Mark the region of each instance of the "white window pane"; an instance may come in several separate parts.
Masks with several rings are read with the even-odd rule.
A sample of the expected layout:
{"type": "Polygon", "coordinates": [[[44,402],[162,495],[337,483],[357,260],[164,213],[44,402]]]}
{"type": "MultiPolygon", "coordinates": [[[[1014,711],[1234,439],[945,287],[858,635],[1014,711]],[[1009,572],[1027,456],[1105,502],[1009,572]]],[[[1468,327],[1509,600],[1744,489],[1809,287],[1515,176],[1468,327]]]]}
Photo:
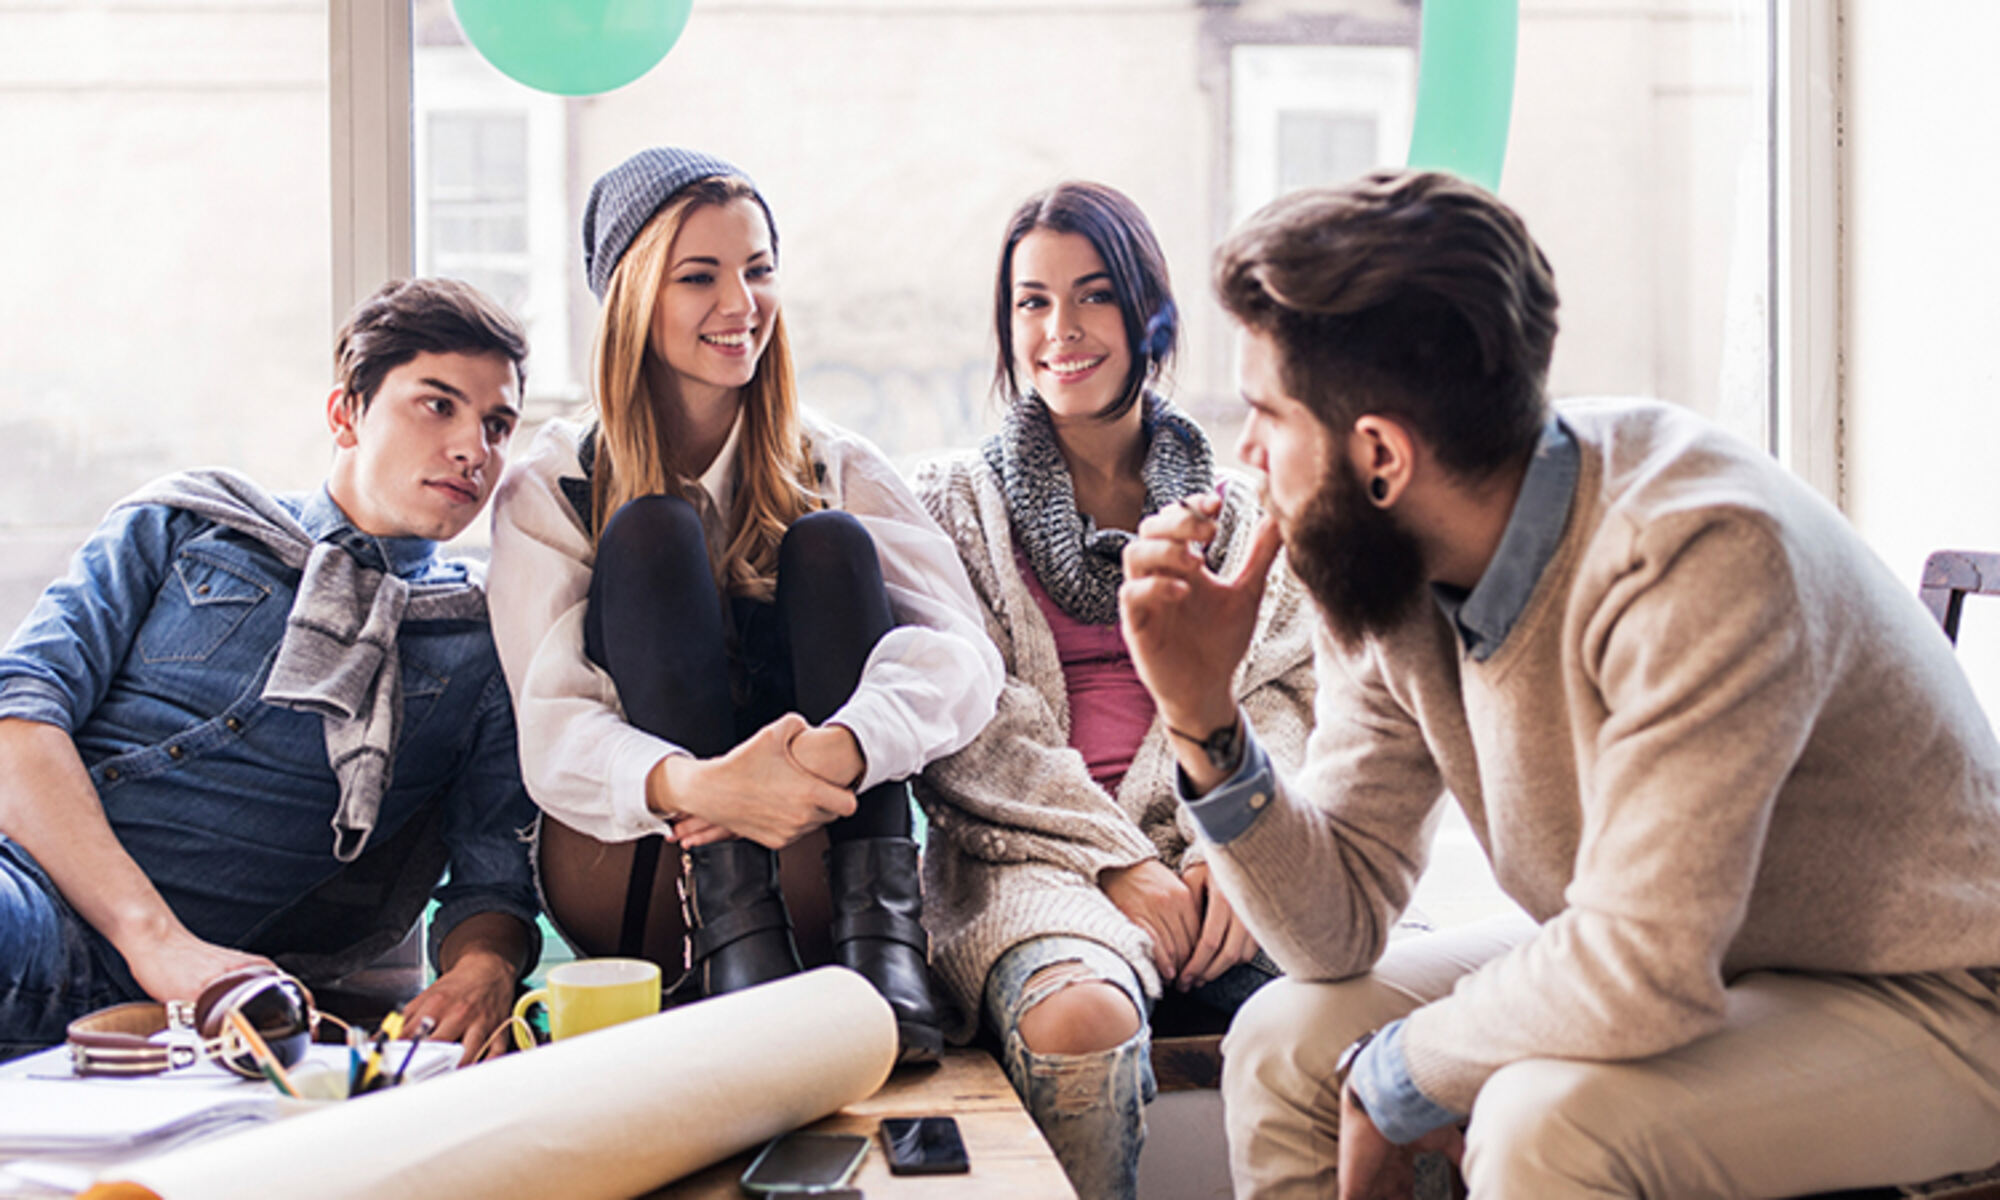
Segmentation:
{"type": "Polygon", "coordinates": [[[1299,188],[1340,183],[1355,178],[1380,163],[1376,120],[1370,115],[1303,110],[1281,110],[1277,115],[1277,139],[1278,143],[1276,191],[1280,194],[1299,188]]]}
{"type": "Polygon", "coordinates": [[[528,130],[526,116],[510,113],[453,113],[437,113],[429,117],[431,155],[427,179],[434,193],[449,193],[488,199],[520,201],[525,195],[525,161],[528,130]]]}
{"type": "Polygon", "coordinates": [[[413,172],[417,271],[462,278],[488,291],[525,324],[531,347],[526,415],[530,421],[575,410],[582,385],[571,364],[588,361],[587,343],[579,345],[570,319],[572,286],[581,291],[580,275],[572,265],[577,233],[564,190],[568,156],[563,101],[525,88],[500,74],[461,41],[447,2],[418,0],[413,9],[413,172]]]}

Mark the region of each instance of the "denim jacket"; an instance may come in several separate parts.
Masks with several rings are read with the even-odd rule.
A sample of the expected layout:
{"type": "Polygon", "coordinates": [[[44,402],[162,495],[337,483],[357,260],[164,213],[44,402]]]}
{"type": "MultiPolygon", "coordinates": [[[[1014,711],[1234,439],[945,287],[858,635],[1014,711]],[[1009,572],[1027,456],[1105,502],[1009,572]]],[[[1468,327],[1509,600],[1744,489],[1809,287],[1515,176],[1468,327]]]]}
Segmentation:
{"type": "MultiPolygon", "coordinates": [[[[113,512],[78,552],[68,576],[50,585],[0,657],[0,715],[52,724],[70,732],[119,840],[191,932],[209,941],[277,955],[288,948],[260,943],[285,912],[340,872],[330,824],[339,796],[320,717],[260,700],[300,577],[256,540],[180,509],[148,504],[113,512]]],[[[485,622],[404,620],[398,635],[403,711],[394,769],[375,827],[383,841],[434,811],[450,867],[432,927],[432,954],[457,923],[478,912],[501,911],[524,921],[534,941],[536,905],[526,838],[535,811],[520,780],[510,699],[485,622]]],[[[428,540],[376,538],[358,532],[324,490],[279,500],[317,540],[339,540],[352,553],[413,583],[466,577],[466,564],[442,559],[428,540]]]]}

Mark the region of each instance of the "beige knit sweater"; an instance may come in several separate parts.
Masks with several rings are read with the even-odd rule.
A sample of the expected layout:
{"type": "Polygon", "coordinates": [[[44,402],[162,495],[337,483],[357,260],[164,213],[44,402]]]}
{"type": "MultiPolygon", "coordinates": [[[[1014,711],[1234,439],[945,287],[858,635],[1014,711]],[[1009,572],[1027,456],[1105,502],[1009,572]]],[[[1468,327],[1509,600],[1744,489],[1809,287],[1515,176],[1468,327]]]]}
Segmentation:
{"type": "Polygon", "coordinates": [[[1464,1113],[1491,1072],[1520,1058],[1641,1059],[1689,1042],[1720,1027],[1727,981],[1753,968],[1892,974],[2000,964],[2000,748],[1940,629],[1834,510],[1755,450],[1669,406],[1603,403],[1562,410],[1581,446],[1581,472],[1565,535],[1514,630],[1488,662],[1466,659],[1434,606],[1351,654],[1320,638],[1318,714],[1305,765],[1241,837],[1208,851],[1212,867],[1262,943],[1291,975],[1324,979],[1348,976],[1373,964],[1422,864],[1427,820],[1446,789],[1459,800],[1507,892],[1542,923],[1540,933],[1411,1016],[1403,1043],[1414,1082],[1437,1103],[1464,1113]]]}
{"type": "MultiPolygon", "coordinates": [[[[1041,935],[1070,934],[1103,943],[1129,960],[1151,996],[1160,994],[1148,937],[1113,905],[1096,884],[1099,873],[1157,857],[1176,870],[1188,864],[1193,825],[1175,800],[1175,758],[1156,715],[1114,797],[1092,780],[1081,755],[1069,747],[1070,717],[1064,677],[1051,629],[1020,575],[1004,496],[990,468],[976,452],[924,464],[912,484],[916,494],[958,548],[1008,672],[997,716],[965,749],[930,764],[915,787],[932,824],[925,857],[926,919],[933,941],[933,960],[964,1012],[952,1036],[964,1041],[976,1027],[986,976],[996,960],[1016,943],[1041,935]]],[[[1316,614],[1282,562],[1272,572],[1250,653],[1236,675],[1235,694],[1276,762],[1302,761],[1314,687],[1311,636],[1316,614]]],[[[1237,478],[1227,492],[1222,572],[1233,572],[1248,552],[1258,513],[1250,487],[1237,478]]]]}

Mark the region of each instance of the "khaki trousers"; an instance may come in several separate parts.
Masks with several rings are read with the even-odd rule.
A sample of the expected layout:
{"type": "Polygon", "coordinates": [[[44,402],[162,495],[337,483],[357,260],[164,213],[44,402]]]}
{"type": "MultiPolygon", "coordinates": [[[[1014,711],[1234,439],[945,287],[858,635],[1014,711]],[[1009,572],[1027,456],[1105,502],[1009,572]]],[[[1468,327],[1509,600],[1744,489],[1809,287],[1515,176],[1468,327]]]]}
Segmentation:
{"type": "MultiPolygon", "coordinates": [[[[1467,1132],[1464,1174],[1474,1200],[1553,1200],[1564,1197],[1772,1197],[1923,1180],[2000,1163],[2000,998],[1964,971],[1929,975],[1866,977],[1777,972],[1750,972],[1731,985],[1724,1030],[1652,1059],[1626,1062],[1523,1060],[1496,1071],[1478,1094],[1467,1132]]],[[[1335,984],[1274,980],[1240,1010],[1224,1043],[1223,1090],[1232,1176],[1238,1200],[1336,1196],[1338,1095],[1331,1082],[1338,1054],[1354,1038],[1449,992],[1455,980],[1533,933],[1525,918],[1504,919],[1393,943],[1373,973],[1335,984]]]]}

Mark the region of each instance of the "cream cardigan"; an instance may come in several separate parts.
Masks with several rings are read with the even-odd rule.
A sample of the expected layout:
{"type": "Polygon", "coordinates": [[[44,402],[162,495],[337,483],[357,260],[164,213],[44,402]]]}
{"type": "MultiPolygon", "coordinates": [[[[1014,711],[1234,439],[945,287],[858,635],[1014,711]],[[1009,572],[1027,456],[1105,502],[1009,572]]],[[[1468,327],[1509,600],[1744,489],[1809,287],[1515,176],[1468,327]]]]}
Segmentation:
{"type": "MultiPolygon", "coordinates": [[[[956,544],[1008,674],[994,721],[968,747],[927,767],[916,788],[932,823],[925,857],[926,919],[933,940],[933,961],[964,1010],[954,1037],[968,1038],[976,1026],[987,973],[1006,949],[1038,935],[1067,934],[1100,942],[1125,956],[1153,997],[1161,990],[1147,936],[1110,902],[1097,883],[1099,873],[1156,857],[1177,870],[1191,862],[1193,827],[1175,800],[1176,759],[1156,715],[1114,797],[1097,784],[1068,740],[1070,718],[1064,677],[1051,630],[1019,572],[1005,499],[989,466],[975,451],[922,465],[912,485],[923,503],[956,544]]],[[[1310,633],[1317,620],[1304,592],[1281,561],[1272,571],[1250,653],[1236,675],[1235,693],[1273,759],[1291,765],[1302,757],[1314,690],[1310,633]]],[[[1249,485],[1236,478],[1226,496],[1228,539],[1222,571],[1233,572],[1247,554],[1258,515],[1249,485]]]]}

